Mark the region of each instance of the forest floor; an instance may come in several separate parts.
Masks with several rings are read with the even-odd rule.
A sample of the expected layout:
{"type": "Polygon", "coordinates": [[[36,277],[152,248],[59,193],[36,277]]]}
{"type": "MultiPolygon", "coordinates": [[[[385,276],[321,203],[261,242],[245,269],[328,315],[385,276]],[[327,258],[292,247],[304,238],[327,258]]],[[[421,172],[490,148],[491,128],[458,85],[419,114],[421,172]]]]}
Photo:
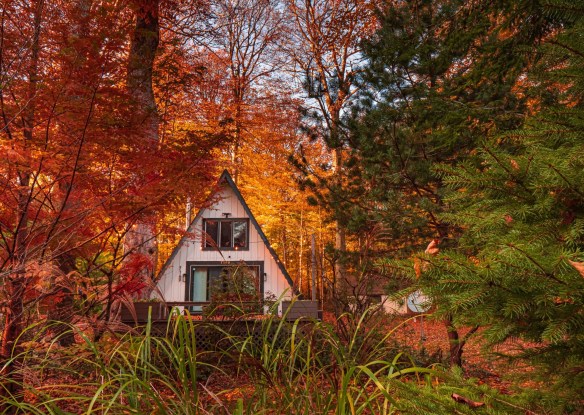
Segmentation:
{"type": "MultiPolygon", "coordinates": [[[[380,335],[393,331],[388,340],[396,354],[402,352],[411,356],[418,366],[430,366],[439,362],[448,367],[449,346],[446,328],[443,322],[424,317],[422,322],[421,317],[401,316],[397,317],[381,316],[376,321],[382,329],[380,335]]],[[[527,366],[509,365],[505,359],[497,357],[497,353],[512,353],[517,350],[517,344],[509,343],[494,350],[481,350],[484,343],[478,331],[472,336],[464,348],[463,359],[463,370],[466,377],[476,379],[479,384],[485,383],[505,394],[513,395],[523,387],[537,387],[537,383],[528,378],[533,370],[527,366]]],[[[206,374],[201,383],[200,399],[202,407],[232,407],[239,401],[253,396],[256,386],[250,373],[237,371],[236,375],[222,371],[202,371],[206,374]]],[[[41,389],[50,389],[53,382],[59,389],[59,385],[75,385],[77,381],[67,372],[62,372],[60,377],[45,379],[41,389]]],[[[61,404],[72,413],[79,413],[83,411],[82,403],[67,399],[61,404]]],[[[333,324],[335,317],[327,313],[324,320],[333,324]]],[[[31,396],[26,400],[30,403],[35,403],[38,398],[31,396]]],[[[459,333],[463,336],[469,329],[461,329],[459,333]]],[[[167,395],[169,399],[175,399],[170,390],[167,395]]],[[[79,340],[78,344],[82,352],[83,341],[79,340]]],[[[86,392],[89,396],[92,392],[91,385],[86,392]]],[[[31,372],[30,376],[36,379],[38,375],[31,372]]],[[[167,392],[161,391],[165,397],[167,392]]],[[[390,360],[395,356],[389,356],[390,360]]]]}
{"type": "MultiPolygon", "coordinates": [[[[510,342],[503,345],[494,350],[482,350],[484,343],[478,331],[469,340],[465,346],[463,356],[463,370],[466,378],[475,378],[478,384],[486,384],[498,390],[504,394],[514,394],[524,387],[537,388],[537,383],[530,378],[531,367],[515,364],[511,365],[501,354],[512,354],[518,350],[519,345],[510,342]]],[[[419,366],[429,366],[437,363],[448,364],[449,345],[446,328],[443,322],[419,317],[406,316],[392,317],[388,316],[386,321],[382,323],[388,331],[395,330],[389,337],[388,341],[392,342],[395,347],[396,352],[403,352],[409,354],[419,366]],[[422,341],[421,334],[422,325],[424,336],[422,341]]],[[[222,390],[221,397],[227,402],[234,402],[239,399],[252,394],[254,386],[244,373],[236,378],[217,372],[210,376],[206,383],[208,388],[215,391],[222,390]]],[[[326,313],[324,320],[331,323],[335,320],[332,314],[326,313]]],[[[460,330],[461,338],[468,332],[469,328],[460,330]]]]}
{"type": "MultiPolygon", "coordinates": [[[[522,345],[517,342],[508,342],[491,350],[485,350],[480,330],[469,338],[463,349],[462,367],[466,377],[478,379],[478,383],[485,383],[499,390],[503,393],[513,393],[513,385],[525,387],[537,387],[537,383],[529,377],[533,369],[525,364],[511,363],[506,356],[516,354],[522,345]]],[[[443,363],[448,365],[449,349],[449,343],[445,323],[426,317],[413,317],[397,317],[389,323],[388,330],[396,329],[390,337],[390,341],[394,341],[397,347],[405,347],[404,352],[408,352],[421,364],[443,363]]],[[[468,332],[469,328],[459,330],[461,339],[468,332]]]]}

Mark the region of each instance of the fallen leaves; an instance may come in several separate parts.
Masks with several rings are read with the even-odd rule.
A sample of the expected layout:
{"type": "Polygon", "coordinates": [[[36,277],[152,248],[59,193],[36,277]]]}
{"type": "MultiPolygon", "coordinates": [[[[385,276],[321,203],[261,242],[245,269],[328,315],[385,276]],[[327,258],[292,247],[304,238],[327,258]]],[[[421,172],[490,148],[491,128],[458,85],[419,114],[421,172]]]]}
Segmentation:
{"type": "Polygon", "coordinates": [[[461,403],[467,405],[472,408],[478,408],[483,406],[486,404],[483,402],[478,402],[457,394],[453,393],[451,396],[456,402],[461,403]]]}

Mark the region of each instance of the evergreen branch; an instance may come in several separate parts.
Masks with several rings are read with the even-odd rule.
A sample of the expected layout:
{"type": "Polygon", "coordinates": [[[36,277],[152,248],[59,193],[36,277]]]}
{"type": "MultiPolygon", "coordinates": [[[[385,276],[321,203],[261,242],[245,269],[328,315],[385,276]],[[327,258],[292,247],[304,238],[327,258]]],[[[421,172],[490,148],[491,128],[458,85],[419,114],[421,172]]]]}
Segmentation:
{"type": "Polygon", "coordinates": [[[508,167],[504,165],[498,157],[485,145],[483,145],[483,148],[503,169],[509,175],[511,179],[521,187],[528,193],[530,193],[530,191],[521,180],[520,180],[510,171],[508,167]]]}
{"type": "Polygon", "coordinates": [[[531,168],[534,157],[532,154],[528,159],[528,162],[525,171],[525,175],[528,175],[530,168],[531,168]]]}
{"type": "MultiPolygon", "coordinates": [[[[457,188],[455,189],[469,188],[474,185],[475,186],[476,179],[467,177],[477,173],[476,171],[469,170],[468,166],[462,164],[458,166],[458,171],[447,169],[435,169],[436,172],[441,174],[445,181],[447,186],[457,188]],[[468,176],[459,173],[459,171],[466,172],[468,176]]],[[[480,189],[490,190],[496,192],[505,192],[509,191],[503,187],[499,187],[486,183],[480,183],[480,189]]],[[[533,203],[530,197],[515,193],[514,197],[529,203],[533,203]]]]}
{"type": "Polygon", "coordinates": [[[584,198],[584,194],[576,188],[573,185],[557,168],[550,163],[548,163],[548,167],[549,167],[561,177],[568,185],[570,189],[576,193],[581,197],[584,198]]]}
{"type": "Polygon", "coordinates": [[[492,397],[492,399],[496,401],[509,406],[513,408],[521,410],[527,415],[540,415],[532,410],[524,407],[513,404],[512,403],[505,400],[500,399],[496,397],[492,397]]]}
{"type": "Polygon", "coordinates": [[[480,326],[476,325],[470,330],[465,335],[461,341],[462,344],[465,344],[472,335],[478,330],[480,326]]]}
{"type": "MultiPolygon", "coordinates": [[[[439,206],[443,204],[439,196],[433,191],[417,183],[414,177],[409,174],[407,170],[407,163],[404,157],[395,134],[392,134],[393,142],[401,167],[401,173],[404,178],[409,181],[415,193],[421,198],[423,197],[423,191],[426,192],[433,197],[435,204],[439,206]]],[[[443,229],[447,224],[441,221],[439,221],[432,211],[426,209],[426,214],[428,217],[429,221],[436,229],[441,237],[447,236],[448,231],[443,229]]]]}
{"type": "Polygon", "coordinates": [[[520,252],[531,262],[539,268],[542,272],[545,277],[563,285],[567,285],[564,281],[560,280],[552,274],[546,271],[546,269],[540,264],[531,256],[525,251],[511,243],[508,243],[507,246],[520,252]]]}
{"type": "Polygon", "coordinates": [[[556,45],[569,51],[576,55],[580,56],[580,57],[584,58],[584,53],[581,52],[571,47],[556,40],[550,40],[549,43],[552,44],[556,45]]]}

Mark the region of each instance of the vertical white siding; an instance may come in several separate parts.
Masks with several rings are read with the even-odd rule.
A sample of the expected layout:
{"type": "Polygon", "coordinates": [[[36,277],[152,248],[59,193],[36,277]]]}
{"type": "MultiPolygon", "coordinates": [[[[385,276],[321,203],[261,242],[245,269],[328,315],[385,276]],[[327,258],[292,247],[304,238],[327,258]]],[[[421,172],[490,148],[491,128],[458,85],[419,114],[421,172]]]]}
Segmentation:
{"type": "Polygon", "coordinates": [[[229,219],[249,218],[234,192],[229,186],[225,186],[220,192],[216,202],[212,207],[204,209],[199,215],[197,219],[190,227],[188,232],[195,236],[190,238],[184,238],[160,277],[158,287],[166,301],[185,301],[185,283],[181,274],[187,273],[186,266],[187,261],[232,261],[236,262],[263,261],[266,277],[264,281],[264,294],[273,294],[278,297],[287,291],[286,297],[290,297],[290,287],[284,275],[257,231],[251,222],[249,228],[249,250],[226,251],[210,250],[203,250],[201,237],[202,229],[202,220],[210,218],[224,218],[223,213],[230,213],[229,219]]]}

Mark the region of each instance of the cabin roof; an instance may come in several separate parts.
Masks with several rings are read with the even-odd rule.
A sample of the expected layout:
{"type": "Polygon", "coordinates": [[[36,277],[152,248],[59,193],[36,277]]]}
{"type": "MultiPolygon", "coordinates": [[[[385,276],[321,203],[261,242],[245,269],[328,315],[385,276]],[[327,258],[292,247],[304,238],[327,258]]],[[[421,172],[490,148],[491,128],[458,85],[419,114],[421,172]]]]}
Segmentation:
{"type": "MultiPolygon", "coordinates": [[[[291,287],[295,285],[277,254],[271,246],[266,236],[256,220],[236,185],[228,171],[224,170],[219,179],[216,185],[221,186],[224,182],[230,187],[243,207],[249,218],[250,222],[254,227],[282,273],[291,287]]],[[[164,273],[187,239],[188,239],[186,234],[181,239],[159,272],[157,279],[164,273]]],[[[188,230],[201,216],[203,211],[209,207],[200,209],[194,219],[189,225],[188,230]]],[[[214,196],[216,192],[210,196],[208,200],[214,196]]]]}

